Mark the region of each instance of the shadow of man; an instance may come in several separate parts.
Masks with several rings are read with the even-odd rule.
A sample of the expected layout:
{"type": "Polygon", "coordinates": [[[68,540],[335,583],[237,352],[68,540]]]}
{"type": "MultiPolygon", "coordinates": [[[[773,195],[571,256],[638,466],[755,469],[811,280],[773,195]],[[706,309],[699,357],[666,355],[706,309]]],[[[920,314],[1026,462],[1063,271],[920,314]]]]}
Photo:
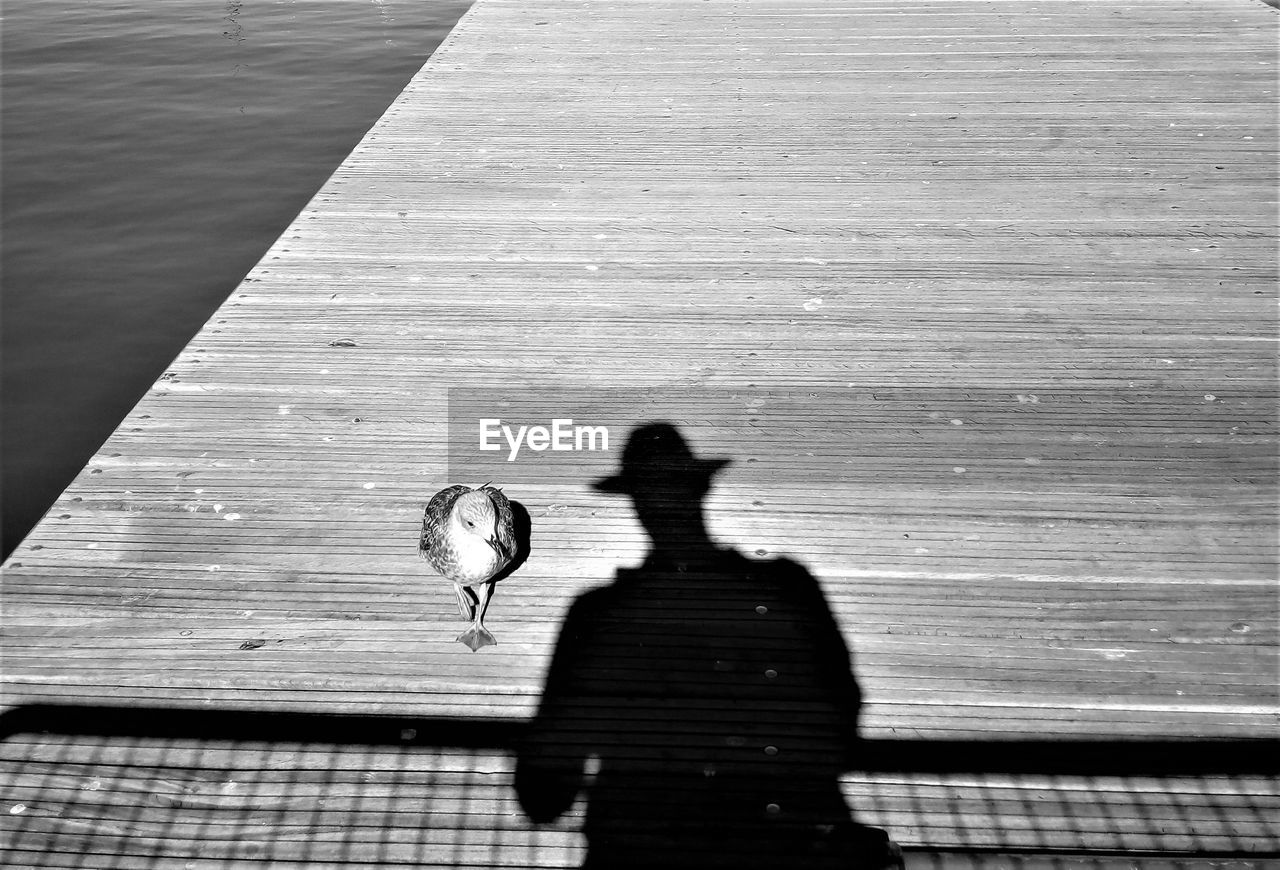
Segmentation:
{"type": "Polygon", "coordinates": [[[539,709],[519,753],[515,782],[522,808],[536,824],[552,821],[568,809],[581,789],[587,790],[585,868],[788,868],[875,868],[900,866],[885,832],[855,823],[840,791],[839,776],[856,758],[860,691],[850,668],[849,652],[816,581],[801,565],[786,559],[757,562],[715,544],[707,534],[701,506],[714,474],[729,461],[695,457],[676,428],[657,422],[634,430],[624,450],[620,472],[595,484],[603,492],[629,495],[653,546],[640,568],[618,570],[614,584],[584,594],[573,604],[562,627],[539,709]]]}

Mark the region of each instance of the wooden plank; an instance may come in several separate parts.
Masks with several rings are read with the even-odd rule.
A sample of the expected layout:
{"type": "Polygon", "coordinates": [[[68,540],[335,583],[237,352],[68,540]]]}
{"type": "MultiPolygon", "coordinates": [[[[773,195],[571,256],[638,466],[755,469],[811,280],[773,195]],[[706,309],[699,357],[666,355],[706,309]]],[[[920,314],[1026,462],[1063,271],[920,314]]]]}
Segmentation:
{"type": "MultiPolygon", "coordinates": [[[[525,718],[535,711],[560,622],[573,599],[643,559],[648,543],[628,504],[589,489],[615,467],[630,428],[656,418],[678,424],[699,453],[733,458],[705,504],[713,536],[760,560],[788,555],[814,573],[853,653],[867,736],[955,739],[1277,736],[1277,510],[1275,10],[1253,0],[937,0],[478,1],[434,57],[126,420],[4,569],[4,700],[525,718]],[[499,588],[489,615],[500,644],[474,655],[457,643],[452,594],[414,554],[421,505],[437,488],[484,472],[527,507],[535,531],[531,559],[499,588]],[[547,463],[465,462],[466,428],[488,408],[531,421],[562,413],[611,427],[612,449],[547,463]]],[[[11,743],[0,761],[19,774],[0,806],[40,808],[6,815],[9,866],[289,865],[576,866],[579,814],[549,832],[530,829],[509,793],[509,759],[257,747],[245,758],[217,745],[11,743]],[[441,810],[421,833],[394,802],[396,781],[440,784],[441,810]],[[219,800],[228,769],[277,816],[219,800]]],[[[845,780],[851,803],[913,850],[913,866],[1115,868],[1129,854],[1199,850],[1213,866],[1242,867],[1278,851],[1275,781],[968,779],[924,774],[845,780]]],[[[698,674],[656,677],[620,660],[607,671],[621,686],[698,685],[698,674]]],[[[708,637],[738,630],[721,595],[688,610],[708,637]]],[[[780,672],[801,653],[781,642],[769,654],[780,672]]]]}

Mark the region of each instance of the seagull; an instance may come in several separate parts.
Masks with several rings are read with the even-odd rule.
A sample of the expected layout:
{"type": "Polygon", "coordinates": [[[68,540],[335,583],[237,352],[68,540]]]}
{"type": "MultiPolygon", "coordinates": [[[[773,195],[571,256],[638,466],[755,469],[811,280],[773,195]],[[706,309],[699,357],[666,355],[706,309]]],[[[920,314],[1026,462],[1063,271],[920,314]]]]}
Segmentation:
{"type": "Polygon", "coordinates": [[[471,627],[456,639],[474,650],[496,643],[496,638],[483,626],[483,618],[491,596],[495,577],[509,564],[516,553],[517,547],[511,504],[501,490],[487,483],[475,489],[461,484],[448,487],[433,495],[425,509],[418,551],[441,576],[453,583],[462,617],[473,622],[471,627]]]}

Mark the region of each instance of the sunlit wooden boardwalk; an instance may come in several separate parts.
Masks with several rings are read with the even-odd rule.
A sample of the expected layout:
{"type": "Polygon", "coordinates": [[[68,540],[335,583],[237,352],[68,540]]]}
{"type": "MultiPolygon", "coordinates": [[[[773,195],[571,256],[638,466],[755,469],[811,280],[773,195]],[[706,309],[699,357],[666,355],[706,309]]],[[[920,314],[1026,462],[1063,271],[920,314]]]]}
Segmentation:
{"type": "MultiPolygon", "coordinates": [[[[713,534],[756,558],[791,555],[818,577],[853,652],[868,738],[1275,738],[1280,732],[1277,692],[1276,11],[1257,0],[907,2],[903,0],[479,0],[420,74],[108,442],[3,571],[5,704],[70,703],[524,719],[534,711],[559,622],[572,598],[641,558],[647,543],[626,502],[592,492],[634,424],[674,421],[703,455],[732,457],[708,504],[713,534]],[[488,618],[500,644],[474,655],[460,643],[452,589],[427,575],[414,550],[423,502],[448,482],[448,391],[455,408],[534,423],[562,415],[613,426],[613,451],[558,464],[490,466],[533,519],[533,555],[497,592],[488,618]]],[[[0,746],[6,867],[254,867],[271,865],[575,866],[581,850],[573,819],[534,832],[509,793],[510,755],[502,748],[405,748],[17,735],[0,746]]],[[[851,774],[846,787],[860,818],[887,827],[919,866],[1128,867],[1132,855],[1167,855],[1157,866],[1251,867],[1280,852],[1280,803],[1274,775],[1102,777],[851,774]]]]}

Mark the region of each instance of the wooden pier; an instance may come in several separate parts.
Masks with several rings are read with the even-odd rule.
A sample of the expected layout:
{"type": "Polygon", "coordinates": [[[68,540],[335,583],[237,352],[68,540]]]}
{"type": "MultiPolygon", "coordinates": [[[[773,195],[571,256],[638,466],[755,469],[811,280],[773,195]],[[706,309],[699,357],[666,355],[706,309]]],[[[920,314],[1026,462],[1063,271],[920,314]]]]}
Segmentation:
{"type": "MultiPolygon", "coordinates": [[[[580,807],[550,829],[534,829],[514,802],[511,746],[465,728],[517,727],[535,711],[560,622],[573,599],[643,558],[647,543],[626,499],[593,492],[591,481],[615,469],[627,431],[653,419],[676,423],[700,455],[732,458],[706,504],[712,534],[753,558],[791,557],[817,577],[852,652],[869,740],[1196,741],[1188,746],[1280,736],[1277,684],[1277,11],[1258,0],[478,0],[436,54],[112,437],[3,569],[4,705],[63,704],[448,720],[444,729],[348,743],[313,732],[265,737],[106,728],[21,728],[0,745],[2,864],[14,867],[574,867],[581,858],[580,807]],[[612,450],[559,463],[491,466],[532,519],[532,555],[496,592],[488,620],[500,643],[474,654],[461,644],[453,593],[415,555],[422,505],[458,468],[457,419],[493,398],[494,417],[558,413],[612,426],[612,450]]],[[[1274,764],[1210,773],[1152,769],[1074,776],[1067,771],[872,770],[844,781],[858,818],[887,828],[916,867],[1119,868],[1144,855],[1152,867],[1257,867],[1280,856],[1280,798],[1274,764]]]]}

